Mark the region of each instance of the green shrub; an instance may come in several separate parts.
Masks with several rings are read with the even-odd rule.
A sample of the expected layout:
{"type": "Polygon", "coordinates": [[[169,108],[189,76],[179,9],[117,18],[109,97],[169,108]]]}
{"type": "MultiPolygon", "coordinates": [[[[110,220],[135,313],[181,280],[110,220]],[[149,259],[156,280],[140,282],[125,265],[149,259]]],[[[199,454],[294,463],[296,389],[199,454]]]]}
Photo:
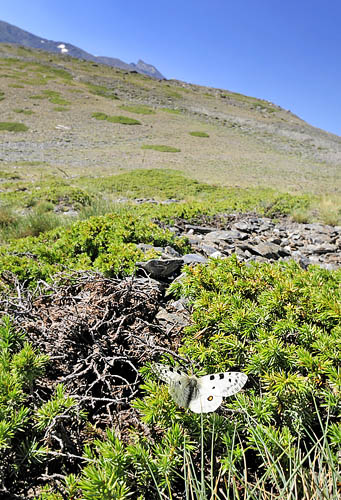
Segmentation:
{"type": "Polygon", "coordinates": [[[70,228],[57,229],[48,233],[43,233],[36,237],[25,238],[0,248],[0,273],[6,269],[16,274],[19,280],[27,280],[27,284],[35,283],[37,279],[52,279],[53,274],[66,268],[70,269],[96,269],[110,276],[121,274],[131,274],[135,269],[135,262],[145,258],[143,252],[136,247],[137,243],[146,243],[155,246],[164,246],[171,245],[182,253],[187,247],[186,242],[174,236],[174,234],[159,227],[146,217],[141,216],[137,218],[128,209],[119,214],[113,214],[91,218],[85,221],[73,223],[70,228]]]}
{"type": "Polygon", "coordinates": [[[18,108],[12,110],[17,113],[21,113],[27,115],[31,115],[35,113],[31,110],[29,110],[18,108]]]}
{"type": "Polygon", "coordinates": [[[168,113],[175,114],[181,114],[182,112],[181,110],[177,109],[170,108],[164,107],[162,108],[160,108],[160,110],[168,113]]]}
{"type": "Polygon", "coordinates": [[[155,114],[155,111],[151,108],[147,106],[141,105],[122,105],[121,104],[120,109],[134,113],[147,115],[150,114],[155,114]]]}
{"type": "Polygon", "coordinates": [[[108,121],[112,123],[118,123],[128,125],[141,125],[141,122],[135,119],[130,118],[125,116],[108,116],[107,121],[108,121]]]}
{"type": "Polygon", "coordinates": [[[89,90],[92,94],[111,99],[116,100],[120,99],[119,98],[115,93],[113,89],[108,88],[104,86],[96,85],[88,83],[86,83],[87,86],[89,90]]]}
{"type": "Polygon", "coordinates": [[[162,152],[173,152],[171,153],[181,152],[181,150],[177,148],[165,145],[144,145],[140,148],[143,149],[148,149],[157,151],[162,152]]]}
{"type": "Polygon", "coordinates": [[[68,108],[61,106],[57,106],[53,108],[54,111],[61,112],[69,111],[69,108],[68,108]]]}
{"type": "Polygon", "coordinates": [[[3,317],[0,327],[0,457],[2,480],[2,486],[20,476],[27,466],[39,461],[45,450],[37,445],[32,427],[32,416],[34,409],[30,399],[30,393],[37,377],[42,376],[47,360],[47,356],[40,355],[26,341],[23,333],[14,329],[8,317],[3,317]]]}
{"type": "Polygon", "coordinates": [[[107,114],[100,112],[94,112],[93,114],[92,112],[92,117],[97,119],[98,120],[107,120],[108,116],[107,114]]]}
{"type": "Polygon", "coordinates": [[[97,119],[98,120],[105,120],[112,123],[119,123],[129,125],[142,125],[140,124],[142,123],[137,120],[128,117],[122,116],[111,116],[104,114],[106,113],[98,112],[93,112],[92,117],[97,119]]]}
{"type": "Polygon", "coordinates": [[[192,131],[194,132],[189,132],[189,133],[191,136],[207,138],[209,137],[209,134],[205,133],[207,132],[197,131],[192,131]]]}
{"type": "Polygon", "coordinates": [[[30,128],[24,124],[16,122],[0,122],[0,131],[20,132],[23,132],[28,130],[30,128]]]}
{"type": "Polygon", "coordinates": [[[67,100],[60,97],[51,97],[48,101],[54,104],[62,106],[69,105],[71,104],[69,100],[68,102],[67,100]]]}

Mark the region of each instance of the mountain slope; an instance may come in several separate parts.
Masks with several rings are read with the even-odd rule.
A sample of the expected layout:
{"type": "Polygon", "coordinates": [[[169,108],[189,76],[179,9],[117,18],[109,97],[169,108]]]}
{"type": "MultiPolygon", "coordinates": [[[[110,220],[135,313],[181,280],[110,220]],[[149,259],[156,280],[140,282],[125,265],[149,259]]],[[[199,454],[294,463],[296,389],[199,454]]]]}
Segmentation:
{"type": "Polygon", "coordinates": [[[163,75],[153,66],[140,61],[136,64],[128,64],[116,58],[108,57],[95,56],[71,44],[61,41],[54,41],[39,37],[6,22],[0,20],[0,43],[5,43],[16,44],[32,48],[46,50],[46,51],[61,54],[66,54],[78,58],[97,62],[131,71],[136,71],[156,78],[163,79],[163,75]]]}
{"type": "Polygon", "coordinates": [[[230,92],[226,90],[204,87],[173,80],[160,81],[138,73],[131,73],[96,63],[21,47],[0,44],[0,90],[3,96],[0,102],[1,122],[20,122],[30,129],[26,132],[0,132],[2,144],[0,152],[1,170],[8,175],[15,170],[23,181],[47,175],[67,176],[73,179],[84,177],[101,178],[125,171],[140,168],[174,169],[182,171],[197,180],[227,186],[256,187],[270,187],[285,192],[341,195],[341,138],[311,126],[293,114],[270,102],[230,92]],[[118,115],[139,121],[139,125],[127,126],[118,115]],[[178,152],[165,152],[171,147],[178,152]]]}

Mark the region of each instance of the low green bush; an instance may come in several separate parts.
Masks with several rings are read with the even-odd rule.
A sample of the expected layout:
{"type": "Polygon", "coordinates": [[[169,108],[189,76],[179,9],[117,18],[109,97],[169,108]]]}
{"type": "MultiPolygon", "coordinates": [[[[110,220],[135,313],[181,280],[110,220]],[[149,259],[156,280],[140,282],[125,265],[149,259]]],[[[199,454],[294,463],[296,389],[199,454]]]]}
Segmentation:
{"type": "Polygon", "coordinates": [[[0,122],[0,131],[20,132],[28,131],[29,127],[22,123],[14,122],[0,122]]]}
{"type": "Polygon", "coordinates": [[[105,120],[112,123],[119,123],[129,125],[141,125],[141,122],[137,120],[128,117],[122,116],[110,116],[104,113],[100,112],[93,112],[92,117],[97,119],[98,120],[105,120]]]}
{"type": "Polygon", "coordinates": [[[181,114],[182,112],[181,110],[177,109],[170,108],[164,107],[162,108],[160,108],[160,110],[168,113],[175,114],[181,114]]]}
{"type": "Polygon", "coordinates": [[[108,117],[108,115],[104,113],[100,112],[94,112],[93,114],[92,112],[92,117],[97,119],[98,120],[106,120],[108,117]]]}
{"type": "Polygon", "coordinates": [[[118,115],[120,116],[108,116],[107,121],[108,121],[112,123],[118,123],[128,125],[141,125],[141,122],[135,119],[124,116],[118,115]]]}
{"type": "Polygon", "coordinates": [[[131,112],[131,113],[144,114],[144,115],[155,114],[155,111],[151,108],[147,106],[143,105],[122,105],[121,104],[120,109],[131,112]]]}
{"type": "Polygon", "coordinates": [[[144,145],[140,148],[142,149],[159,151],[160,152],[173,152],[171,153],[181,152],[181,150],[177,148],[171,146],[163,145],[144,145]]]}
{"type": "Polygon", "coordinates": [[[17,113],[21,113],[27,115],[31,115],[35,113],[31,110],[29,110],[18,108],[12,110],[17,113]]]}
{"type": "MultiPolygon", "coordinates": [[[[25,280],[34,285],[38,279],[50,280],[55,273],[66,269],[91,269],[98,270],[109,276],[131,274],[135,269],[136,261],[145,259],[143,252],[136,247],[137,243],[146,243],[155,246],[165,246],[170,245],[182,253],[188,248],[185,240],[175,237],[171,231],[164,230],[144,216],[137,217],[127,209],[120,214],[111,214],[73,223],[69,228],[62,228],[34,237],[23,238],[0,248],[0,273],[5,269],[16,274],[19,280],[25,280]]],[[[50,214],[42,214],[46,217],[50,214]]]]}
{"type": "Polygon", "coordinates": [[[190,135],[193,136],[197,137],[208,138],[209,136],[210,135],[205,132],[199,131],[192,131],[194,132],[189,132],[190,135]]]}
{"type": "Polygon", "coordinates": [[[62,106],[70,105],[71,103],[72,102],[68,101],[65,99],[58,96],[53,97],[49,98],[49,101],[53,104],[59,105],[62,106]]]}
{"type": "Polygon", "coordinates": [[[92,94],[96,95],[114,100],[119,100],[119,98],[115,93],[113,89],[108,88],[104,86],[96,85],[88,83],[86,83],[87,87],[92,94]]]}
{"type": "Polygon", "coordinates": [[[35,431],[33,417],[35,411],[34,404],[30,396],[35,384],[36,379],[43,374],[48,358],[33,349],[30,344],[25,341],[25,335],[13,327],[8,317],[3,317],[0,326],[0,464],[2,485],[3,491],[24,474],[27,467],[33,467],[41,461],[46,449],[40,446],[35,431]]]}

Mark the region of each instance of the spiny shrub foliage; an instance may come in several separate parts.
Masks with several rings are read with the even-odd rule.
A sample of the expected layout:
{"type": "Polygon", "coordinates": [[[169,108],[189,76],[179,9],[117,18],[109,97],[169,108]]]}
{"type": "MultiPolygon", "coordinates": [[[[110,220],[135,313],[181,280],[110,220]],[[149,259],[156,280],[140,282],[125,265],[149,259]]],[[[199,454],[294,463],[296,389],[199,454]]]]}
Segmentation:
{"type": "Polygon", "coordinates": [[[176,498],[190,488],[201,491],[186,498],[240,498],[241,490],[247,499],[288,498],[292,499],[337,498],[338,466],[338,453],[341,443],[340,349],[341,345],[340,304],[341,271],[330,272],[314,267],[305,272],[294,263],[273,265],[263,264],[248,266],[231,258],[224,261],[213,260],[208,266],[189,267],[183,280],[173,285],[172,290],[177,296],[189,299],[193,307],[193,324],[187,328],[180,350],[181,356],[190,358],[204,373],[238,370],[248,373],[249,381],[245,391],[225,401],[225,408],[204,417],[183,410],[173,402],[165,386],[156,382],[148,366],[143,370],[146,380],[144,397],[135,400],[134,405],[148,429],[148,438],[135,431],[131,431],[129,444],[124,444],[109,430],[105,440],[97,440],[84,451],[89,462],[82,471],[78,484],[85,499],[138,498],[176,498]],[[194,479],[200,468],[205,477],[202,481],[194,479]],[[218,485],[222,494],[213,494],[218,485]]]}
{"type": "Polygon", "coordinates": [[[152,244],[154,246],[164,246],[171,245],[182,253],[187,248],[185,242],[169,231],[162,229],[146,218],[138,218],[124,211],[122,215],[114,214],[103,216],[93,217],[85,221],[80,221],[74,224],[68,229],[59,229],[33,237],[25,238],[0,248],[0,271],[9,270],[16,274],[19,280],[34,284],[38,279],[48,279],[54,274],[65,269],[73,270],[78,269],[95,269],[111,276],[130,273],[135,269],[135,262],[139,260],[146,260],[146,257],[136,245],[140,243],[152,244]]]}
{"type": "Polygon", "coordinates": [[[50,437],[49,428],[59,418],[64,421],[72,418],[79,421],[85,418],[85,414],[77,409],[77,402],[71,397],[65,394],[63,385],[57,385],[55,390],[47,401],[43,401],[35,396],[35,390],[37,379],[43,375],[45,367],[48,362],[48,356],[40,354],[25,339],[25,335],[13,327],[9,318],[5,315],[0,324],[0,474],[2,491],[5,499],[10,497],[9,491],[13,492],[20,491],[22,485],[27,484],[27,478],[38,477],[44,472],[44,463],[49,455],[48,445],[50,437]]]}
{"type": "Polygon", "coordinates": [[[339,373],[341,341],[341,292],[340,288],[341,270],[330,272],[317,267],[304,271],[295,262],[246,266],[232,258],[224,261],[211,261],[209,265],[187,269],[187,278],[171,287],[175,293],[189,298],[194,305],[193,325],[187,329],[181,353],[205,366],[207,371],[228,371],[231,367],[241,369],[249,375],[251,387],[248,395],[239,398],[244,408],[248,408],[260,424],[276,424],[276,428],[288,428],[293,435],[298,435],[315,420],[312,403],[313,396],[321,408],[328,408],[330,419],[336,419],[341,408],[340,391],[341,378],[339,373]],[[260,405],[259,394],[262,394],[260,405]]]}
{"type": "Polygon", "coordinates": [[[32,417],[33,409],[29,402],[29,394],[33,387],[36,378],[42,374],[48,357],[35,352],[29,344],[25,342],[24,333],[14,330],[8,318],[4,318],[0,326],[0,477],[2,478],[13,473],[13,477],[24,471],[20,467],[26,454],[26,462],[24,467],[28,466],[35,455],[39,461],[39,445],[34,440],[30,441],[26,432],[32,425],[32,417]]]}
{"type": "MultiPolygon", "coordinates": [[[[157,383],[148,365],[143,370],[145,382],[142,395],[132,404],[140,415],[144,430],[132,429],[122,442],[113,430],[107,430],[104,438],[90,439],[84,450],[84,462],[80,462],[76,476],[71,474],[59,483],[58,491],[52,483],[42,489],[38,500],[60,500],[67,498],[91,500],[179,498],[191,489],[198,492],[186,498],[238,499],[242,491],[245,499],[285,499],[337,498],[338,470],[338,453],[341,445],[340,348],[341,270],[332,272],[312,267],[304,272],[296,263],[256,264],[249,266],[231,258],[224,260],[213,260],[206,266],[188,267],[182,281],[172,285],[173,294],[190,300],[193,310],[193,323],[186,329],[180,349],[182,357],[191,359],[199,374],[233,370],[247,372],[250,380],[243,392],[227,400],[217,412],[203,417],[179,408],[170,397],[166,385],[157,383]]],[[[0,452],[0,469],[8,486],[11,476],[19,483],[26,471],[32,476],[39,477],[44,463],[52,457],[47,445],[51,423],[66,415],[86,429],[85,415],[78,415],[76,402],[59,385],[48,400],[32,402],[30,397],[36,378],[42,375],[46,359],[26,344],[22,333],[14,331],[7,319],[0,332],[0,452]]],[[[108,244],[96,224],[109,224],[109,218],[93,218],[83,241],[84,247],[95,249],[91,240],[108,244]]],[[[161,361],[173,364],[173,359],[166,354],[161,361]]]]}

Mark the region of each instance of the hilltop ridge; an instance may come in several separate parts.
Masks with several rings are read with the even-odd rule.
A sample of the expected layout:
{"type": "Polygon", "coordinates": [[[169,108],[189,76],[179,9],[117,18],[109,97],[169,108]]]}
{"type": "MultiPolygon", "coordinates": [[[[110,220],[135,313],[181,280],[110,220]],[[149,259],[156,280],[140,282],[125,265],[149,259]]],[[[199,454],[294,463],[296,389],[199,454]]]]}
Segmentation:
{"type": "Polygon", "coordinates": [[[103,56],[95,56],[74,45],[64,41],[55,41],[40,37],[33,34],[20,28],[0,20],[0,43],[7,43],[16,44],[31,48],[45,50],[45,51],[60,54],[66,54],[73,57],[96,62],[123,69],[137,72],[151,76],[155,78],[163,79],[165,77],[152,65],[139,60],[136,64],[132,63],[130,64],[126,63],[119,58],[103,56]]]}

